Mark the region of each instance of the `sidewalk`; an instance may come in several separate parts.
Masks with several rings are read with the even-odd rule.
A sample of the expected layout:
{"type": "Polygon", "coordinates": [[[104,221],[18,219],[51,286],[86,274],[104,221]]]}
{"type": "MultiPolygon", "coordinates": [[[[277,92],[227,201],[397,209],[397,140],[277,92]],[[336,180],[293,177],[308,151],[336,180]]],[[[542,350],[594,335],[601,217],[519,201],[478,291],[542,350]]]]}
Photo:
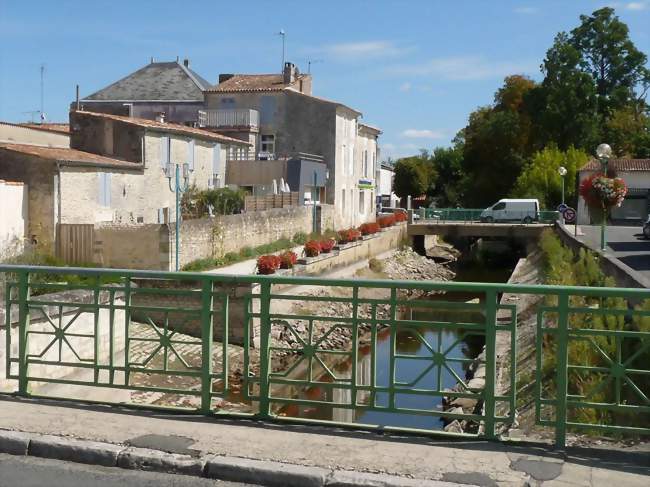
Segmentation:
{"type": "MultiPolygon", "coordinates": [[[[324,479],[351,475],[340,471],[386,473],[404,477],[403,483],[388,482],[386,476],[376,477],[382,481],[360,483],[342,482],[268,483],[264,485],[415,485],[546,486],[647,486],[650,482],[650,447],[645,445],[627,450],[572,448],[564,456],[541,445],[476,441],[445,441],[432,437],[387,435],[314,426],[301,426],[256,422],[243,419],[227,419],[131,410],[116,407],[83,405],[78,403],[20,399],[0,395],[0,429],[66,437],[163,451],[190,456],[184,459],[209,458],[202,468],[204,473],[212,467],[235,473],[257,468],[255,464],[240,459],[265,460],[284,463],[280,467],[302,472],[298,466],[318,467],[303,470],[321,475],[324,479]],[[427,482],[423,479],[447,482],[427,482]]],[[[104,449],[115,450],[116,465],[152,465],[137,457],[144,455],[137,449],[104,445],[104,449]]],[[[12,434],[0,430],[0,452],[3,447],[3,438],[12,434]]],[[[160,461],[160,451],[151,454],[160,461]]],[[[30,454],[40,455],[30,446],[30,454]]],[[[31,445],[39,445],[33,438],[31,445]]]]}

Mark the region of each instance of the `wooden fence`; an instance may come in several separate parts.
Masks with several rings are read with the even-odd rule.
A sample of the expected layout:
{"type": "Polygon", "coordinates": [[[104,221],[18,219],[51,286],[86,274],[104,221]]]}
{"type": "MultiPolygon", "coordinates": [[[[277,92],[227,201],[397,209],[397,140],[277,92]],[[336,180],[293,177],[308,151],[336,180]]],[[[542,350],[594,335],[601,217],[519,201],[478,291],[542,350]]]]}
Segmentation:
{"type": "Polygon", "coordinates": [[[287,193],[273,194],[261,196],[245,196],[244,208],[246,212],[258,211],[262,211],[275,208],[282,208],[295,206],[299,206],[299,192],[291,192],[287,193]]]}
{"type": "Polygon", "coordinates": [[[68,264],[85,264],[94,262],[94,224],[57,224],[56,256],[68,264]]]}

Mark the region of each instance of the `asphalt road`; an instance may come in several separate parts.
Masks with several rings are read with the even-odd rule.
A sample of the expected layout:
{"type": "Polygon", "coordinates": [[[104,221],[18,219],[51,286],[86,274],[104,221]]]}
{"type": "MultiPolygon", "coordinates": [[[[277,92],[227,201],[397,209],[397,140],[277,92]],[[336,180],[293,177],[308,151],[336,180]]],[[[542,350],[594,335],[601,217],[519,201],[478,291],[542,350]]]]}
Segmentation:
{"type": "MultiPolygon", "coordinates": [[[[638,272],[642,274],[645,278],[650,279],[650,240],[643,239],[642,229],[641,225],[631,227],[629,226],[606,226],[606,233],[607,251],[611,252],[616,258],[638,272]]],[[[582,229],[584,236],[580,237],[593,248],[600,249],[600,226],[587,225],[583,225],[578,228],[582,229]]],[[[568,225],[568,229],[572,229],[572,225],[568,225]]]]}
{"type": "Polygon", "coordinates": [[[132,486],[147,487],[253,487],[247,484],[220,481],[187,476],[128,470],[115,467],[101,467],[26,456],[16,456],[0,454],[0,487],[91,487],[95,486],[108,487],[128,487],[132,486]]]}

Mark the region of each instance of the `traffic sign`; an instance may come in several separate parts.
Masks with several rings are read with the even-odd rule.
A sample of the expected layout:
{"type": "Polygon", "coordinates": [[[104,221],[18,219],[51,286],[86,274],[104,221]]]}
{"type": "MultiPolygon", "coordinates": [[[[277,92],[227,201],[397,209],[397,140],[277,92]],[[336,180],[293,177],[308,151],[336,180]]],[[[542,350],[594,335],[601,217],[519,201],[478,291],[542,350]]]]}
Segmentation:
{"type": "Polygon", "coordinates": [[[566,223],[574,223],[576,216],[576,211],[572,208],[568,207],[564,210],[563,215],[564,218],[566,223]]]}

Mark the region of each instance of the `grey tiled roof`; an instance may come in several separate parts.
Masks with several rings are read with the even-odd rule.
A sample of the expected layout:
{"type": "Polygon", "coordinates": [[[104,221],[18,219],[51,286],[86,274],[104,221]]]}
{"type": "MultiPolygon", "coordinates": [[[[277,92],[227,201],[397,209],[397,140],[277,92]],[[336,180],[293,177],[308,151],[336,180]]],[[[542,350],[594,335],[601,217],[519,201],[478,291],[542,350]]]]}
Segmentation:
{"type": "Polygon", "coordinates": [[[156,62],[151,63],[104,88],[84,98],[84,100],[109,101],[203,101],[203,91],[209,88],[211,84],[192,70],[177,62],[156,62]]]}

